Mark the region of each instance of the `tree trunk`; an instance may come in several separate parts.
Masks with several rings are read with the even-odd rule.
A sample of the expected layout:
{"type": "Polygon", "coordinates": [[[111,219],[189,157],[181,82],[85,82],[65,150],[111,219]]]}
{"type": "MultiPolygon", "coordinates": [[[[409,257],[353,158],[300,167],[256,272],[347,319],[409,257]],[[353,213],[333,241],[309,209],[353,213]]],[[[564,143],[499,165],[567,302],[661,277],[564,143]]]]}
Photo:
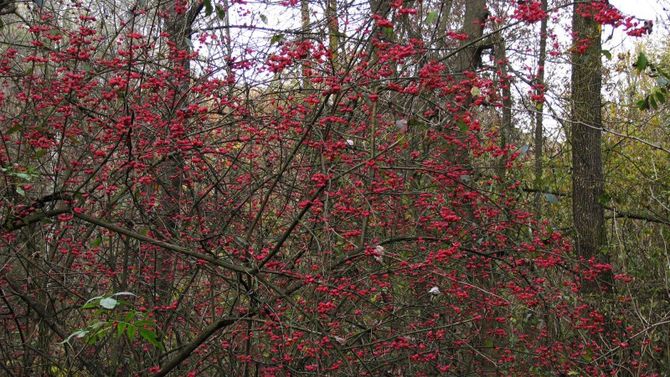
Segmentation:
{"type": "MultiPolygon", "coordinates": [[[[534,210],[537,219],[541,217],[542,205],[541,198],[543,167],[543,102],[537,102],[535,116],[534,145],[534,186],[537,191],[534,198],[534,210]]],[[[546,17],[541,21],[540,32],[539,55],[537,72],[535,80],[538,87],[535,93],[540,94],[544,97],[544,92],[546,55],[548,18],[546,17]]],[[[542,0],[541,5],[543,10],[546,12],[548,7],[547,0],[542,0]]]]}
{"type": "Polygon", "coordinates": [[[457,55],[454,69],[454,73],[461,74],[466,71],[473,71],[481,65],[481,54],[484,43],[475,41],[482,38],[483,34],[484,26],[489,14],[485,0],[471,0],[466,2],[463,27],[461,31],[468,35],[468,39],[461,42],[461,50],[457,55]]]}
{"type": "MultiPolygon", "coordinates": [[[[303,40],[308,40],[308,35],[311,30],[309,8],[309,4],[308,0],[301,0],[300,4],[301,6],[301,28],[302,36],[303,40]]],[[[305,60],[302,64],[302,71],[303,89],[307,89],[311,87],[310,78],[311,75],[310,72],[311,67],[305,60]]]]}
{"type": "Polygon", "coordinates": [[[339,63],[339,56],[340,40],[339,25],[337,11],[337,0],[326,0],[326,6],[325,15],[327,23],[329,47],[332,57],[333,66],[335,73],[340,68],[339,63]]]}
{"type": "MultiPolygon", "coordinates": [[[[601,110],[601,87],[602,75],[600,26],[591,18],[586,18],[577,13],[578,3],[573,8],[573,30],[572,73],[571,78],[572,122],[571,132],[573,175],[573,219],[575,235],[576,254],[586,260],[593,259],[602,263],[608,263],[610,257],[600,251],[606,241],[604,218],[604,210],[599,202],[604,190],[604,179],[601,152],[601,131],[602,127],[601,110]]],[[[599,281],[584,281],[582,288],[583,292],[611,291],[611,275],[600,277],[599,281]]]]}
{"type": "MultiPolygon", "coordinates": [[[[489,14],[486,0],[470,0],[465,2],[464,20],[461,32],[468,35],[468,39],[461,42],[459,52],[454,58],[452,65],[455,81],[457,82],[465,78],[464,72],[475,72],[481,65],[482,50],[493,46],[491,39],[482,40],[485,24],[489,14]]],[[[471,359],[464,364],[474,364],[474,370],[469,370],[465,374],[474,372],[481,376],[495,376],[499,374],[499,369],[497,364],[498,356],[495,350],[487,346],[491,336],[489,333],[496,327],[496,323],[491,319],[485,319],[480,323],[480,327],[476,342],[477,346],[482,351],[471,354],[471,359]]],[[[454,161],[459,161],[461,166],[469,170],[475,170],[468,151],[460,149],[453,151],[454,161]]],[[[468,113],[473,99],[472,95],[468,93],[465,101],[459,105],[460,110],[456,115],[468,113]]],[[[483,281],[479,277],[475,277],[478,286],[487,287],[491,285],[493,281],[483,281]]],[[[466,208],[468,219],[474,219],[474,213],[468,204],[466,208]]],[[[461,130],[457,130],[460,137],[466,138],[466,133],[461,130]]]]}
{"type": "MultiPolygon", "coordinates": [[[[513,133],[512,114],[512,109],[513,103],[511,89],[511,83],[508,77],[508,63],[505,40],[499,32],[495,37],[495,56],[497,67],[497,74],[499,78],[499,83],[501,87],[502,103],[502,108],[501,110],[502,116],[500,128],[500,146],[504,148],[513,142],[512,137],[513,133]]],[[[506,167],[507,157],[500,158],[497,174],[503,179],[506,174],[506,167]]]]}

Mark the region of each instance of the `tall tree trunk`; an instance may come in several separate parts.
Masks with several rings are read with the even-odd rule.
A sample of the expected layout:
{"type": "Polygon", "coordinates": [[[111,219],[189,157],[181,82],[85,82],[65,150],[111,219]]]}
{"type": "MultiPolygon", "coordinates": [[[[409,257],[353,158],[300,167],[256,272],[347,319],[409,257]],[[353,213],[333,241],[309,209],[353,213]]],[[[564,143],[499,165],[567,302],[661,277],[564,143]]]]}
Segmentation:
{"type": "Polygon", "coordinates": [[[457,55],[454,70],[456,73],[460,74],[466,71],[472,71],[481,65],[481,53],[485,43],[483,41],[475,42],[474,41],[481,39],[483,35],[484,26],[489,14],[486,4],[486,0],[468,0],[466,4],[463,27],[461,31],[468,35],[468,39],[461,42],[461,51],[457,55]]]}
{"type": "MultiPolygon", "coordinates": [[[[174,147],[159,168],[159,176],[161,188],[160,199],[160,210],[156,226],[163,230],[165,238],[178,238],[178,223],[176,219],[180,211],[180,205],[183,174],[183,159],[176,144],[176,135],[165,135],[175,143],[174,147]]],[[[171,54],[172,63],[176,77],[181,76],[180,72],[187,72],[191,69],[189,59],[176,60],[177,51],[190,51],[187,39],[190,34],[190,27],[186,15],[175,13],[175,6],[173,1],[169,1],[165,6],[165,10],[169,15],[165,21],[164,27],[169,36],[169,40],[176,51],[171,54]]],[[[154,266],[156,274],[154,278],[154,298],[157,305],[165,304],[170,297],[172,283],[170,279],[173,262],[173,258],[159,255],[160,252],[154,252],[154,266]]],[[[180,82],[172,104],[172,113],[183,105],[185,92],[188,88],[188,83],[180,82]]],[[[186,81],[182,78],[177,80],[186,81]]]]}
{"type": "MultiPolygon", "coordinates": [[[[534,210],[537,220],[541,215],[542,208],[541,198],[543,167],[543,102],[537,102],[535,116],[534,145],[534,187],[537,191],[534,198],[534,210]]],[[[541,94],[544,99],[545,72],[546,56],[547,38],[548,16],[541,20],[538,66],[535,80],[538,87],[535,94],[541,94]]],[[[547,0],[542,0],[541,5],[543,11],[547,12],[548,5],[547,0]]]]}
{"type": "MultiPolygon", "coordinates": [[[[449,23],[451,17],[453,4],[453,0],[443,0],[440,5],[438,26],[436,30],[440,33],[446,33],[449,23]]],[[[441,36],[437,38],[437,43],[440,48],[446,50],[448,47],[447,38],[443,38],[444,34],[438,34],[436,35],[441,36]]]]}
{"type": "MultiPolygon", "coordinates": [[[[486,48],[492,47],[492,41],[489,37],[482,40],[485,24],[489,14],[486,0],[467,0],[465,4],[464,20],[461,32],[468,35],[468,39],[461,42],[459,52],[452,63],[455,81],[457,82],[465,78],[464,72],[475,71],[481,64],[482,51],[486,48]]],[[[471,355],[472,361],[464,363],[467,365],[474,361],[476,370],[463,371],[467,374],[474,372],[481,376],[496,376],[499,372],[497,362],[498,358],[495,350],[486,346],[491,336],[489,332],[496,327],[496,323],[491,319],[487,319],[481,322],[477,342],[481,351],[471,355]]],[[[459,162],[464,168],[474,170],[470,156],[467,150],[460,149],[453,152],[454,160],[459,162]]],[[[461,106],[459,113],[467,113],[473,100],[472,95],[468,94],[466,99],[461,106]]],[[[476,276],[477,286],[488,287],[492,282],[482,280],[476,276]]],[[[466,206],[466,210],[470,219],[474,219],[471,206],[466,206]]],[[[460,137],[465,137],[465,132],[458,131],[460,137]]],[[[492,315],[487,313],[487,317],[492,315]]]]}
{"type": "MultiPolygon", "coordinates": [[[[300,0],[301,12],[301,29],[303,41],[308,39],[308,34],[311,29],[310,23],[309,4],[308,0],[300,0]]],[[[310,65],[306,61],[302,63],[302,73],[303,89],[307,89],[311,87],[310,78],[310,65]]]]}
{"type": "MultiPolygon", "coordinates": [[[[501,34],[497,33],[495,37],[495,57],[498,68],[498,74],[502,97],[502,107],[501,111],[502,115],[500,130],[500,146],[503,148],[512,143],[513,128],[512,121],[512,109],[513,103],[511,89],[511,83],[508,77],[508,63],[505,40],[501,34]]],[[[507,158],[504,157],[500,159],[497,173],[502,179],[506,173],[506,164],[507,158]]]]}
{"type": "Polygon", "coordinates": [[[327,23],[329,47],[332,57],[333,66],[335,73],[339,68],[339,55],[340,39],[339,26],[337,12],[337,0],[326,0],[326,4],[325,15],[327,23]]]}
{"type": "MultiPolygon", "coordinates": [[[[464,18],[463,24],[461,32],[467,35],[467,39],[460,42],[459,51],[450,62],[451,67],[455,84],[466,78],[465,72],[474,72],[480,67],[481,61],[482,51],[486,48],[492,47],[492,43],[489,37],[482,40],[485,24],[489,14],[485,0],[470,0],[465,3],[464,18]]],[[[453,161],[458,161],[467,169],[471,169],[472,165],[468,151],[462,148],[456,147],[452,154],[454,157],[453,161]]],[[[454,116],[461,116],[470,112],[470,106],[473,100],[472,92],[467,92],[464,99],[461,103],[457,103],[457,110],[454,116]]],[[[464,139],[467,133],[462,130],[456,130],[457,136],[464,139]]],[[[456,95],[449,100],[456,101],[456,95]]]]}
{"type": "MultiPolygon", "coordinates": [[[[591,18],[584,17],[577,12],[579,4],[575,4],[573,11],[573,39],[571,88],[572,112],[571,140],[572,146],[573,181],[572,195],[573,201],[573,219],[577,255],[587,260],[592,258],[602,263],[608,263],[609,257],[600,251],[606,242],[604,210],[599,202],[604,190],[604,179],[601,152],[601,131],[602,127],[601,108],[601,87],[602,75],[600,26],[591,18]]],[[[595,281],[584,281],[581,289],[585,292],[595,292],[599,290],[611,291],[611,276],[601,276],[602,285],[595,281]]]]}
{"type": "MultiPolygon", "coordinates": [[[[169,64],[175,78],[175,92],[169,104],[169,112],[164,115],[168,120],[175,120],[177,111],[188,106],[191,75],[190,71],[191,65],[190,59],[192,26],[196,18],[203,8],[205,3],[194,5],[183,13],[176,12],[175,0],[170,0],[163,4],[163,10],[166,15],[162,27],[168,35],[170,60],[169,64]]],[[[177,143],[182,136],[167,130],[165,136],[171,143],[170,151],[158,168],[158,179],[160,186],[159,198],[160,210],[155,221],[155,227],[162,232],[162,237],[179,241],[181,231],[178,217],[181,211],[181,204],[183,192],[184,172],[184,160],[177,143]]],[[[163,254],[166,250],[154,251],[154,267],[155,273],[153,286],[154,292],[154,305],[167,305],[173,298],[173,292],[175,287],[174,274],[177,262],[176,256],[163,254]]],[[[160,326],[168,326],[168,313],[158,313],[157,320],[160,326]]],[[[179,336],[176,345],[181,346],[179,336]]]]}

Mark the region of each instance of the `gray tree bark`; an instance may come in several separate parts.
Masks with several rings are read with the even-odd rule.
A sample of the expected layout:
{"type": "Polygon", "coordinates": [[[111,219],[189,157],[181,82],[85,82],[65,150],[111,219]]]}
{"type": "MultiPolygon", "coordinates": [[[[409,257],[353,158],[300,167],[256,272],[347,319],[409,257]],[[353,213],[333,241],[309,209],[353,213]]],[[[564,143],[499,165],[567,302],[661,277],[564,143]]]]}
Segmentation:
{"type": "MultiPolygon", "coordinates": [[[[542,211],[541,190],[543,171],[543,104],[539,104],[536,108],[535,118],[534,141],[534,175],[535,180],[534,187],[539,191],[535,193],[534,202],[534,207],[536,218],[539,219],[542,211]]],[[[543,86],[545,83],[545,73],[547,40],[548,18],[541,20],[540,33],[539,58],[536,79],[537,84],[543,86]]],[[[548,8],[548,4],[547,0],[542,0],[541,5],[543,10],[546,12],[548,8]]]]}
{"type": "MultiPolygon", "coordinates": [[[[571,133],[573,175],[572,179],[573,219],[577,255],[587,260],[593,258],[602,263],[609,263],[609,256],[601,251],[606,242],[606,235],[604,217],[604,207],[598,202],[604,191],[604,180],[601,151],[601,131],[602,127],[601,106],[602,67],[601,58],[601,35],[600,26],[592,19],[581,16],[577,11],[578,3],[573,8],[573,37],[571,87],[572,112],[571,133]]],[[[597,281],[584,281],[582,288],[583,292],[611,291],[611,276],[604,275],[597,281]]]]}

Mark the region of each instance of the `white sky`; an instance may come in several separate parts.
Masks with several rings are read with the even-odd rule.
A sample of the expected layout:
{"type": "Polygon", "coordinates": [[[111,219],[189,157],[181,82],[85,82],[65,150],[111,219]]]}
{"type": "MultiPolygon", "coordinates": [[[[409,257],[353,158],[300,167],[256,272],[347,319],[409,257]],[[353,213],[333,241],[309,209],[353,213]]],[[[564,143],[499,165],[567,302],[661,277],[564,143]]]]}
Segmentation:
{"type": "Polygon", "coordinates": [[[666,0],[610,0],[610,4],[616,7],[622,12],[624,16],[633,16],[643,20],[654,20],[653,34],[638,38],[627,36],[621,28],[615,30],[612,36],[610,27],[606,28],[603,32],[604,43],[603,48],[607,49],[614,53],[626,51],[634,51],[641,43],[650,46],[658,46],[661,41],[665,40],[670,33],[669,12],[665,11],[663,4],[670,5],[670,1],[666,0]]]}
{"type": "Polygon", "coordinates": [[[634,16],[645,19],[651,19],[656,21],[656,17],[663,14],[662,6],[655,0],[610,0],[610,4],[615,6],[625,14],[634,16]]]}

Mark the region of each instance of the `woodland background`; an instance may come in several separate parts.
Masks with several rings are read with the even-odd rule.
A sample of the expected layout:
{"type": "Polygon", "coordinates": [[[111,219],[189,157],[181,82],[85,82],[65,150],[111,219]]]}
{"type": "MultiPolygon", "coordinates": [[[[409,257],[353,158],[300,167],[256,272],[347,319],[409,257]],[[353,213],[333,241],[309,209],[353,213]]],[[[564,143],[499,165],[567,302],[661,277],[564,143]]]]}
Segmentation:
{"type": "Polygon", "coordinates": [[[31,2],[1,0],[0,13],[0,374],[10,376],[322,376],[662,376],[670,371],[670,167],[668,10],[649,21],[625,14],[606,1],[518,0],[35,0],[31,2]]]}

